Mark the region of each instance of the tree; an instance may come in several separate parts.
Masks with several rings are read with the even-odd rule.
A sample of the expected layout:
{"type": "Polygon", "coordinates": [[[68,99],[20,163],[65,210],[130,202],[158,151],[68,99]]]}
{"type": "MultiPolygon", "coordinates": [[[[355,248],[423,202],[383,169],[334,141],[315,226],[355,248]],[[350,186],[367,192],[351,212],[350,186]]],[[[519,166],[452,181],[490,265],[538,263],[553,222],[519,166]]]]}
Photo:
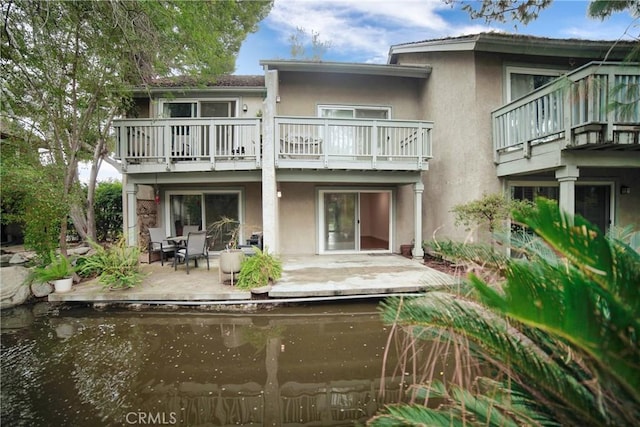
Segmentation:
{"type": "Polygon", "coordinates": [[[206,1],[193,2],[175,0],[136,2],[126,0],[98,1],[81,0],[58,1],[12,0],[2,3],[1,49],[3,53],[0,62],[3,78],[1,99],[3,119],[18,124],[24,134],[35,136],[24,140],[38,141],[31,149],[42,148],[48,152],[48,164],[31,165],[36,174],[41,167],[55,168],[58,181],[54,181],[60,190],[58,200],[67,207],[58,221],[61,225],[59,242],[61,249],[65,250],[66,216],[70,215],[81,238],[96,238],[94,200],[97,173],[103,161],[109,161],[111,120],[126,109],[130,86],[148,83],[155,77],[172,73],[193,74],[205,79],[233,70],[236,53],[247,33],[256,30],[256,25],[270,10],[272,2],[206,1]],[[87,195],[83,196],[78,179],[78,163],[83,160],[92,163],[87,195]]]}
{"type": "Polygon", "coordinates": [[[497,285],[490,285],[473,274],[464,287],[429,293],[414,299],[391,299],[384,302],[383,318],[389,323],[397,322],[410,328],[418,339],[435,336],[428,330],[435,329],[453,340],[468,339],[471,350],[493,367],[485,370],[493,377],[478,377],[470,388],[440,380],[415,386],[416,393],[422,400],[441,399],[442,405],[438,409],[416,404],[390,407],[369,423],[377,426],[408,425],[634,425],[640,417],[640,383],[638,333],[640,326],[640,296],[636,290],[640,279],[640,248],[629,246],[635,234],[627,233],[628,241],[605,235],[583,218],[562,213],[555,202],[539,199],[533,214],[514,216],[534,231],[547,246],[548,251],[540,252],[530,246],[526,257],[521,259],[503,258],[503,281],[497,285]]]}
{"type": "Polygon", "coordinates": [[[301,27],[297,27],[296,32],[290,35],[288,40],[291,46],[290,51],[292,58],[301,60],[305,59],[309,59],[313,61],[320,61],[327,50],[331,47],[331,43],[328,41],[321,41],[319,33],[312,30],[311,29],[310,36],[305,29],[301,27]],[[311,48],[310,56],[306,50],[307,40],[310,42],[311,48]]]}
{"type": "MultiPolygon", "coordinates": [[[[472,19],[482,19],[486,22],[499,22],[503,23],[509,21],[519,22],[525,25],[534,20],[539,16],[540,12],[547,8],[551,5],[553,0],[485,0],[479,1],[453,0],[443,0],[449,4],[461,4],[464,11],[468,12],[472,19]]],[[[640,1],[636,0],[592,0],[588,8],[588,15],[593,18],[605,19],[615,12],[619,12],[627,10],[636,18],[640,17],[640,1]]]]}

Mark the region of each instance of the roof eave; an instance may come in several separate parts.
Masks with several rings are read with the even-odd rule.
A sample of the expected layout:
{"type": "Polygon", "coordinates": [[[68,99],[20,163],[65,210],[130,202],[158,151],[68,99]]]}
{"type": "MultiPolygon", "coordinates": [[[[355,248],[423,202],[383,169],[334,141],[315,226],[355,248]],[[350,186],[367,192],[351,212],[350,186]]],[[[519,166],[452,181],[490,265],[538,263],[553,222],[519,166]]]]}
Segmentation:
{"type": "Polygon", "coordinates": [[[316,61],[298,61],[276,60],[264,60],[259,63],[267,70],[274,70],[294,72],[329,72],[347,74],[353,74],[418,78],[427,78],[431,72],[431,66],[400,66],[384,64],[372,64],[316,61]]]}

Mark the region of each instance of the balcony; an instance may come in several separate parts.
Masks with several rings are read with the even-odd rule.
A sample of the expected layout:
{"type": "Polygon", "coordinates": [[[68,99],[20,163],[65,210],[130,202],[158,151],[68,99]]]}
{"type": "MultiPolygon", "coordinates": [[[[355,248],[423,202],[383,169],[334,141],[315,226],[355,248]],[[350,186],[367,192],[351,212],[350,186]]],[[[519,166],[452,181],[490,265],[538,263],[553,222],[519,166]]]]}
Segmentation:
{"type": "Polygon", "coordinates": [[[261,119],[229,118],[195,118],[191,119],[130,119],[113,121],[117,144],[115,157],[121,160],[123,171],[127,173],[153,173],[169,171],[251,170],[259,168],[261,163],[260,150],[261,119]]]}
{"type": "MultiPolygon", "coordinates": [[[[318,169],[420,171],[427,169],[427,162],[431,155],[431,137],[432,123],[415,121],[348,119],[330,119],[311,117],[275,117],[274,138],[264,138],[264,144],[271,140],[275,141],[275,164],[277,168],[318,169]]],[[[137,173],[255,170],[261,168],[263,160],[261,156],[261,119],[227,118],[202,118],[184,119],[174,118],[170,119],[134,119],[114,120],[114,126],[117,144],[116,157],[121,160],[124,173],[137,173]]]]}
{"type": "Polygon", "coordinates": [[[510,162],[538,161],[540,169],[545,166],[553,167],[562,152],[569,150],[634,151],[640,151],[640,64],[590,63],[523,97],[492,112],[494,149],[499,175],[503,172],[518,173],[517,166],[503,167],[510,162]]]}
{"type": "Polygon", "coordinates": [[[278,168],[325,169],[419,171],[427,169],[427,162],[431,155],[431,131],[434,125],[430,122],[389,120],[351,119],[334,119],[311,117],[276,117],[275,122],[276,164],[278,168]]]}

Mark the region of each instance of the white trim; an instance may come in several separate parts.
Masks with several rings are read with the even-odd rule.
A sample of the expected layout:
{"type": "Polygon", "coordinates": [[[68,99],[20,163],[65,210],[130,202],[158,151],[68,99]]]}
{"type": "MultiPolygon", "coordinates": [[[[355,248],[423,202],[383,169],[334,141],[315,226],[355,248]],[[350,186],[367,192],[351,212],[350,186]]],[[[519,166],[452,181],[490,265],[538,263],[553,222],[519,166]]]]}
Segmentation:
{"type": "Polygon", "coordinates": [[[350,187],[320,187],[316,189],[316,208],[317,218],[316,228],[317,254],[343,254],[366,253],[392,253],[394,235],[395,213],[395,190],[390,188],[374,187],[376,188],[350,187]],[[354,193],[357,195],[356,212],[357,225],[354,238],[356,246],[354,250],[326,250],[324,243],[325,241],[324,236],[325,232],[324,227],[325,222],[324,211],[324,195],[327,193],[354,193]],[[360,246],[361,232],[360,227],[361,223],[360,218],[360,207],[361,201],[359,196],[363,193],[387,193],[389,196],[389,222],[388,227],[389,231],[388,240],[388,248],[380,250],[361,250],[360,246]]]}

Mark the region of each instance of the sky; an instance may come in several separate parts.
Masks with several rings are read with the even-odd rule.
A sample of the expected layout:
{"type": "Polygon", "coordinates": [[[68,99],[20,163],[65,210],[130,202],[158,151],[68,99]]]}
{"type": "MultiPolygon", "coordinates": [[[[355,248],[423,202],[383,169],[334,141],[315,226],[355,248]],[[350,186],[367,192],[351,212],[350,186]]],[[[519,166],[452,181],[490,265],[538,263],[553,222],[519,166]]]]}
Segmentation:
{"type": "Polygon", "coordinates": [[[471,20],[466,12],[461,11],[459,4],[453,6],[439,0],[276,0],[270,14],[260,23],[258,32],[249,35],[242,46],[237,59],[236,74],[263,74],[258,61],[265,59],[291,59],[291,45],[289,38],[301,27],[308,34],[317,33],[321,41],[330,46],[321,58],[326,61],[369,63],[386,63],[390,45],[490,31],[501,31],[511,33],[557,38],[575,38],[605,40],[615,40],[621,37],[629,38],[640,33],[640,20],[634,20],[629,13],[617,13],[603,21],[587,18],[588,0],[555,0],[548,9],[543,10],[537,19],[526,26],[510,22],[503,24],[487,24],[482,20],[471,20]]]}
{"type": "MultiPolygon", "coordinates": [[[[500,31],[518,34],[557,38],[576,38],[598,40],[630,39],[633,35],[637,38],[640,33],[640,19],[635,19],[628,13],[617,13],[603,21],[587,18],[588,0],[554,0],[550,7],[542,11],[537,19],[526,26],[509,22],[502,24],[487,24],[481,20],[471,20],[466,12],[461,11],[459,5],[453,7],[440,0],[276,0],[270,13],[259,25],[258,31],[249,35],[242,45],[237,58],[235,74],[264,74],[258,62],[268,59],[291,59],[291,37],[300,27],[308,36],[316,32],[321,42],[329,45],[321,60],[330,61],[386,64],[390,45],[490,31],[500,31]]],[[[113,167],[103,163],[98,180],[120,179],[120,175],[113,167]]],[[[88,168],[81,166],[81,179],[88,177],[88,168]]]]}

